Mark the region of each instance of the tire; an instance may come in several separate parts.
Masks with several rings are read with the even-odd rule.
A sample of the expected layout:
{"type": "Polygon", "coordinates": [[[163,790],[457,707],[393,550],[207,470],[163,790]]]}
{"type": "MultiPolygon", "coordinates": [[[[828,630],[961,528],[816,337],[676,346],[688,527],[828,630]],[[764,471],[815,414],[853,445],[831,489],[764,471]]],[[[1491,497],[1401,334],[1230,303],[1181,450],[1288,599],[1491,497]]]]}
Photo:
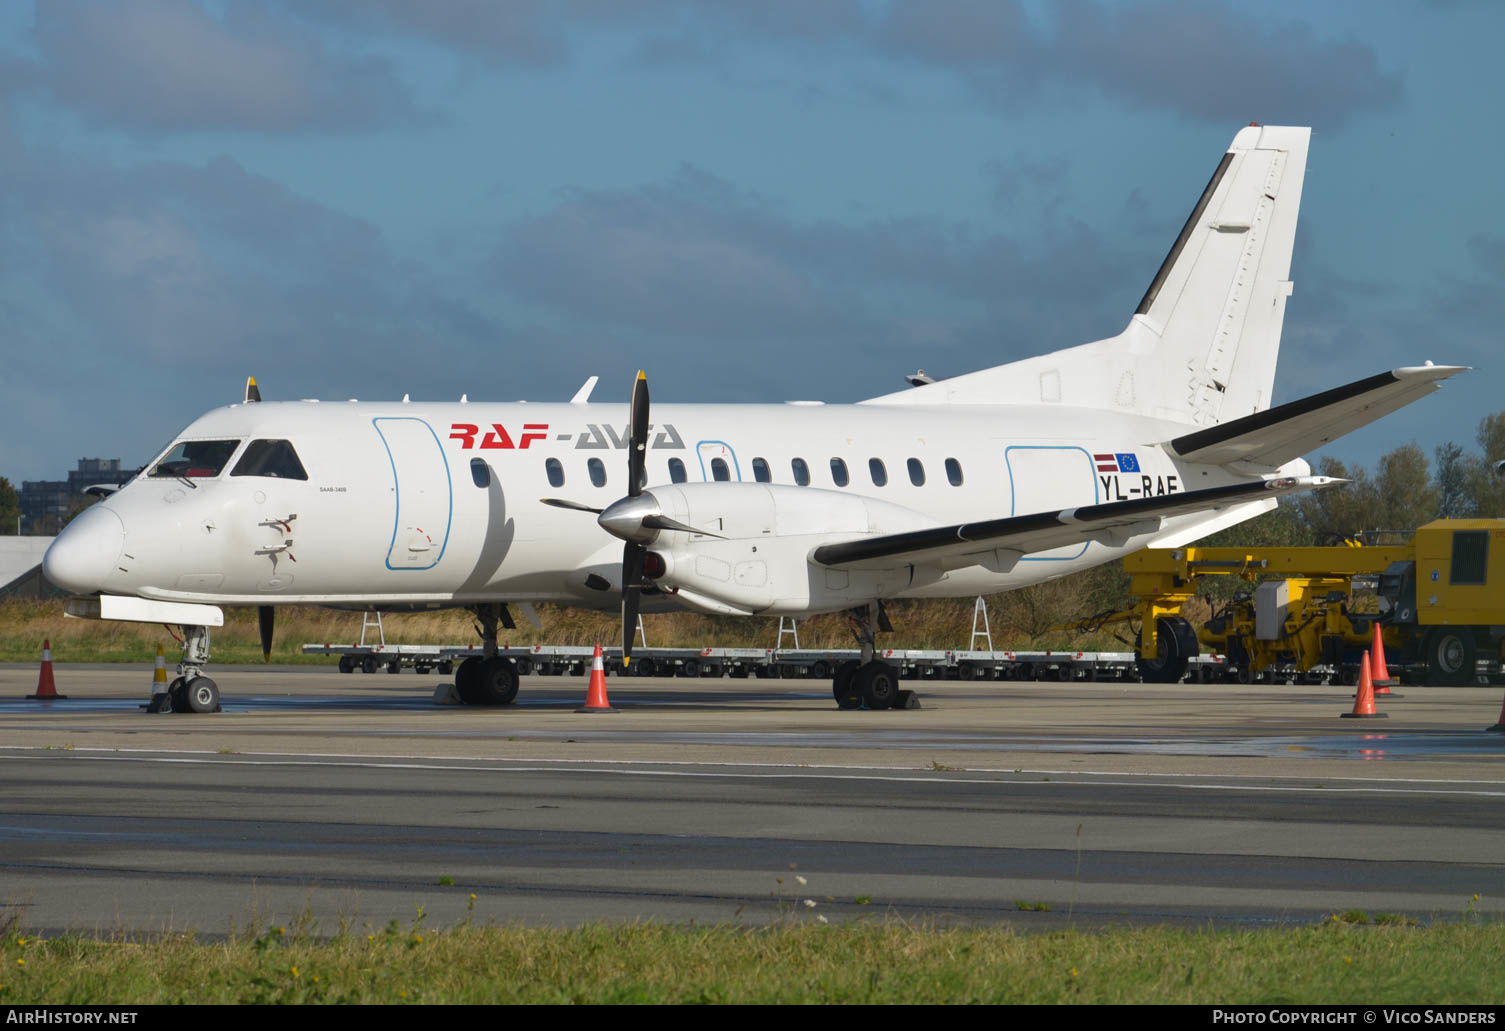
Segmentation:
{"type": "Polygon", "coordinates": [[[374,654],[367,654],[361,661],[361,668],[363,673],[368,674],[375,674],[377,666],[377,661],[374,654]]]}
{"type": "Polygon", "coordinates": [[[414,668],[415,673],[420,676],[426,676],[431,669],[427,664],[415,663],[414,668]]]}
{"type": "Polygon", "coordinates": [[[438,663],[437,670],[442,676],[448,676],[452,674],[455,666],[451,660],[445,660],[438,663]]]}
{"type": "Polygon", "coordinates": [[[812,678],[823,680],[833,676],[833,670],[830,663],[825,660],[816,660],[810,668],[812,678]]]}
{"type": "Polygon", "coordinates": [[[212,713],[220,711],[220,696],[216,683],[208,677],[198,676],[187,682],[183,689],[183,694],[188,711],[195,713],[212,713]]]}
{"type": "Polygon", "coordinates": [[[389,674],[399,674],[401,671],[401,659],[391,659],[386,665],[386,672],[389,674]]]}
{"type": "Polygon", "coordinates": [[[861,664],[856,660],[846,660],[838,665],[833,675],[833,695],[840,709],[854,709],[862,706],[862,698],[860,692],[856,690],[853,683],[855,675],[861,664]]]}
{"type": "Polygon", "coordinates": [[[483,660],[477,656],[472,656],[463,660],[454,672],[454,681],[457,693],[465,704],[476,705],[483,704],[477,689],[479,678],[479,670],[483,660]]]}
{"type": "Polygon", "coordinates": [[[534,670],[534,665],[531,659],[524,657],[515,660],[515,669],[518,676],[531,675],[534,670]]]}
{"type": "Polygon", "coordinates": [[[168,709],[174,713],[184,713],[189,711],[185,689],[186,679],[180,676],[176,678],[169,684],[168,693],[168,709]]]}
{"type": "Polygon", "coordinates": [[[511,659],[495,657],[482,661],[476,672],[473,688],[479,699],[478,705],[509,705],[516,699],[519,687],[519,676],[517,668],[511,659]]]}
{"type": "Polygon", "coordinates": [[[853,686],[861,696],[863,701],[870,709],[879,710],[890,708],[898,698],[900,689],[898,671],[885,662],[875,660],[860,667],[853,678],[853,686]]]}
{"type": "Polygon", "coordinates": [[[347,654],[341,655],[338,661],[338,669],[341,674],[349,674],[353,672],[354,668],[354,662],[351,656],[347,654]]]}
{"type": "Polygon", "coordinates": [[[681,674],[687,678],[699,678],[701,675],[701,666],[698,660],[692,659],[684,661],[681,667],[681,674]]]}
{"type": "Polygon", "coordinates": [[[1466,630],[1444,629],[1435,631],[1428,635],[1425,645],[1425,656],[1430,683],[1443,686],[1463,686],[1472,682],[1476,676],[1477,662],[1477,651],[1472,633],[1466,630]]]}
{"type": "MultiPolygon", "coordinates": [[[[1142,683],[1178,683],[1183,679],[1190,659],[1199,654],[1199,647],[1195,633],[1188,621],[1180,617],[1161,617],[1157,624],[1157,656],[1153,659],[1136,658],[1136,664],[1142,683]]],[[[1137,639],[1136,653],[1141,643],[1137,639]]]]}

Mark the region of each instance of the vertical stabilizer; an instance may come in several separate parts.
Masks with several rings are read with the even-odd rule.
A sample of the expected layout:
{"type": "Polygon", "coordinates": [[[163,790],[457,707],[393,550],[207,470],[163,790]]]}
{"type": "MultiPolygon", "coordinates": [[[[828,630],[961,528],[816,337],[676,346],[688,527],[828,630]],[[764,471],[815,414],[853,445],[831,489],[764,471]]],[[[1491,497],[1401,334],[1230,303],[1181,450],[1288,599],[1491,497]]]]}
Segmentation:
{"type": "Polygon", "coordinates": [[[1238,133],[1138,307],[1133,322],[1154,335],[1167,392],[1158,399],[1166,414],[1204,426],[1259,411],[1269,406],[1287,297],[1292,290],[1289,274],[1310,129],[1250,126],[1238,133]]]}
{"type": "Polygon", "coordinates": [[[1204,427],[1248,415],[1269,407],[1286,302],[1292,291],[1289,273],[1311,129],[1252,125],[1237,132],[1124,331],[1116,337],[948,379],[872,400],[881,404],[1037,404],[1085,407],[1145,415],[1204,427]]]}

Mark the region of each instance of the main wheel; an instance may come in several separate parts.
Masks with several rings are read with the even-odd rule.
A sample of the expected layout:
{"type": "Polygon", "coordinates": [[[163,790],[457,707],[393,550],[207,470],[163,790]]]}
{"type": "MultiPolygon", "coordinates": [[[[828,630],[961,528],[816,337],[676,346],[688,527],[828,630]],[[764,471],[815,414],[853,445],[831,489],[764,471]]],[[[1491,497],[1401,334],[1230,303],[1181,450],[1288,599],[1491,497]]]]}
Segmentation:
{"type": "MultiPolygon", "coordinates": [[[[1200,653],[1195,633],[1189,622],[1182,617],[1160,617],[1157,624],[1157,656],[1153,659],[1137,658],[1136,663],[1141,681],[1147,683],[1178,683],[1183,679],[1190,659],[1200,653]]],[[[1140,642],[1136,640],[1136,652],[1140,642]]]]}
{"type": "Polygon", "coordinates": [[[860,667],[853,678],[853,685],[869,708],[876,710],[887,709],[897,700],[900,688],[897,669],[884,662],[875,660],[860,667]]]}
{"type": "Polygon", "coordinates": [[[1461,686],[1470,683],[1475,678],[1477,659],[1474,641],[1471,634],[1466,630],[1443,629],[1432,632],[1426,640],[1425,655],[1431,682],[1442,686],[1461,686]]]}
{"type": "Polygon", "coordinates": [[[454,672],[454,681],[456,690],[464,704],[478,705],[483,703],[478,687],[480,668],[484,660],[478,656],[470,656],[462,661],[454,672]]]}
{"type": "Polygon", "coordinates": [[[838,665],[833,676],[833,694],[839,708],[846,709],[859,708],[863,702],[860,692],[855,689],[853,683],[854,677],[861,664],[857,659],[844,661],[838,665]]]}
{"type": "Polygon", "coordinates": [[[208,677],[198,676],[187,682],[183,689],[183,694],[188,711],[196,713],[211,713],[220,711],[220,696],[215,682],[208,677]]]}
{"type": "Polygon", "coordinates": [[[507,705],[515,700],[519,687],[519,676],[515,665],[510,659],[495,657],[483,661],[477,670],[474,689],[480,699],[478,704],[493,705],[507,705]]]}

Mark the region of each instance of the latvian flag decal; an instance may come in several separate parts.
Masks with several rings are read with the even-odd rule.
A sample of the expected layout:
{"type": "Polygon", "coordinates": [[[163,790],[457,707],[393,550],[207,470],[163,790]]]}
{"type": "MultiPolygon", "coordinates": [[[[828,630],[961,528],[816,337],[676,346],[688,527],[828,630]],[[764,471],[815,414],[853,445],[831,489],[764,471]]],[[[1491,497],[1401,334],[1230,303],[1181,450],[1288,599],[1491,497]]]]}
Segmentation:
{"type": "Polygon", "coordinates": [[[1110,453],[1108,454],[1094,454],[1093,457],[1096,463],[1096,469],[1100,472],[1117,472],[1132,473],[1140,471],[1136,456],[1132,453],[1110,453]]]}

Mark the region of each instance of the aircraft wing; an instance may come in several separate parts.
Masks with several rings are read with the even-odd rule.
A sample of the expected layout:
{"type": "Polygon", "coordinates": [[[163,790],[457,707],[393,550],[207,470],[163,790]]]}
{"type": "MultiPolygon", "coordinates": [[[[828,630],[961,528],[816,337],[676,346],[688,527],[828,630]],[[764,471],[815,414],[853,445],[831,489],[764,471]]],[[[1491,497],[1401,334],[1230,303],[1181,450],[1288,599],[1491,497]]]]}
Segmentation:
{"type": "Polygon", "coordinates": [[[939,561],[951,568],[990,561],[1007,564],[1023,555],[1091,541],[1119,547],[1131,538],[1159,532],[1164,518],[1219,509],[1346,482],[1330,477],[1285,477],[1118,502],[869,537],[820,546],[813,551],[813,560],[825,566],[893,565],[899,562],[939,561]],[[977,555],[975,563],[955,561],[977,555]]]}
{"type": "Polygon", "coordinates": [[[1427,365],[1392,370],[1298,400],[1172,439],[1167,448],[1179,457],[1202,464],[1219,465],[1241,461],[1276,468],[1440,388],[1439,381],[1463,371],[1468,367],[1427,365]]]}

